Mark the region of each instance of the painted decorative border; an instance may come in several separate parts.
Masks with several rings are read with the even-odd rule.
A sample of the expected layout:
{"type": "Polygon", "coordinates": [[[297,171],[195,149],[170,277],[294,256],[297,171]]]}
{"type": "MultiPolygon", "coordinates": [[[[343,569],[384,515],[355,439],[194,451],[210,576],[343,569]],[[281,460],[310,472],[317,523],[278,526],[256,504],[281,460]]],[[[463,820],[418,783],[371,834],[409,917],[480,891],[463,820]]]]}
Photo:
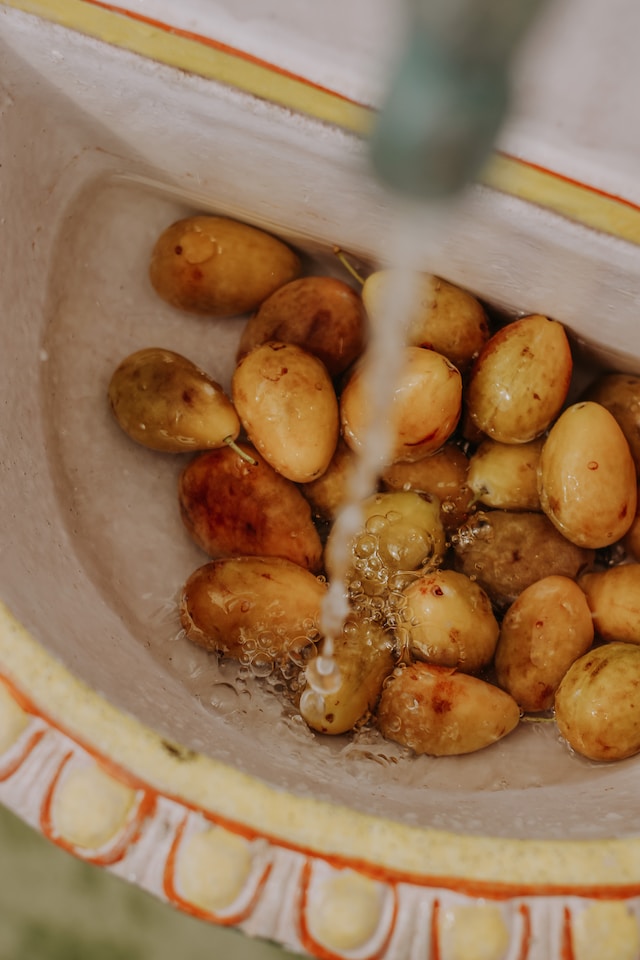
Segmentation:
{"type": "MultiPolygon", "coordinates": [[[[373,114],[371,106],[360,103],[235,47],[101,0],[0,0],[0,4],[18,9],[154,60],[234,87],[247,93],[362,136],[370,130],[373,114]]],[[[503,153],[495,153],[480,178],[481,183],[498,191],[536,205],[579,224],[640,246],[640,206],[624,198],[596,188],[521,158],[503,153]]]]}
{"type": "MultiPolygon", "coordinates": [[[[228,925],[327,960],[469,960],[482,942],[482,960],[602,960],[602,956],[631,960],[640,954],[640,838],[571,842],[521,841],[459,835],[385,821],[307,798],[292,798],[231,767],[165,741],[97,696],[52,659],[5,610],[0,606],[0,799],[52,842],[82,858],[128,878],[175,907],[209,922],[228,925]]],[[[367,133],[371,109],[215,41],[128,14],[95,0],[0,0],[4,3],[161,62],[211,78],[361,135],[367,133]]],[[[640,209],[635,205],[519,159],[501,154],[494,156],[482,180],[490,186],[632,243],[640,244],[640,209]]]]}
{"type": "Polygon", "coordinates": [[[50,840],[75,855],[127,877],[178,909],[215,924],[230,925],[324,960],[467,959],[470,944],[482,936],[484,960],[589,960],[607,955],[632,960],[640,949],[640,839],[568,842],[522,841],[463,836],[384,821],[307,798],[297,798],[293,809],[280,792],[225,765],[169,743],[101,699],[55,662],[0,606],[0,801],[18,812],[50,840]]]}
{"type": "Polygon", "coordinates": [[[215,40],[98,0],[1,0],[5,6],[13,7],[157,61],[231,86],[250,94],[359,134],[365,134],[370,128],[371,110],[336,92],[322,87],[264,60],[215,40]]]}

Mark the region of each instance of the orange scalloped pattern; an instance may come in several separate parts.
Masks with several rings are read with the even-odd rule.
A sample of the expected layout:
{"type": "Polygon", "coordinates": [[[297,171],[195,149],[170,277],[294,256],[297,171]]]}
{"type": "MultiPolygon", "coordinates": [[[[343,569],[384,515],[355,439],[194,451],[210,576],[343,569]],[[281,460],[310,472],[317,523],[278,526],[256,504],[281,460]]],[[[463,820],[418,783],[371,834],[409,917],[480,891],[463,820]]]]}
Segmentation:
{"type": "Polygon", "coordinates": [[[65,773],[74,763],[81,762],[83,751],[78,747],[68,751],[61,759],[44,793],[40,809],[39,827],[45,837],[69,852],[100,866],[108,866],[118,862],[124,858],[131,847],[139,840],[146,818],[152,816],[155,810],[156,796],[154,792],[146,789],[135,791],[135,801],[131,810],[108,842],[96,849],[87,850],[81,845],[68,838],[57,828],[53,811],[56,794],[64,780],[65,773]]]}
{"type": "Polygon", "coordinates": [[[173,796],[164,795],[57,726],[6,678],[0,677],[16,706],[25,713],[28,722],[0,757],[0,801],[8,803],[47,838],[78,857],[128,876],[141,867],[138,883],[182,911],[212,923],[238,927],[256,935],[277,939],[290,949],[304,951],[320,960],[390,960],[397,957],[459,960],[459,950],[451,948],[444,922],[463,923],[488,910],[498,922],[498,934],[508,938],[508,950],[496,947],[495,960],[583,960],[575,948],[574,917],[598,901],[627,902],[630,913],[637,920],[640,886],[611,887],[605,885],[563,886],[505,884],[430,876],[409,876],[366,862],[354,862],[338,855],[322,856],[192,806],[173,796]],[[246,848],[247,870],[240,874],[240,887],[221,909],[209,909],[193,899],[181,885],[178,866],[187,837],[205,834],[216,827],[246,848]],[[56,798],[73,772],[93,773],[132,798],[126,810],[97,848],[67,837],[55,817],[56,798]],[[324,890],[335,882],[343,884],[331,909],[362,911],[362,886],[373,898],[374,907],[363,926],[362,942],[341,939],[323,914],[323,932],[318,933],[319,904],[324,890]],[[539,930],[547,930],[545,943],[540,941],[539,930]],[[282,898],[283,882],[289,894],[282,898]]]}
{"type": "MultiPolygon", "coordinates": [[[[236,926],[243,922],[252,913],[261,894],[271,871],[272,864],[269,862],[257,864],[248,877],[240,895],[223,910],[211,910],[189,900],[179,889],[177,877],[177,862],[186,829],[191,815],[186,814],[176,830],[165,863],[163,873],[163,891],[167,900],[190,915],[226,926],[236,926]]],[[[244,831],[238,831],[237,835],[244,836],[244,831]]]]}

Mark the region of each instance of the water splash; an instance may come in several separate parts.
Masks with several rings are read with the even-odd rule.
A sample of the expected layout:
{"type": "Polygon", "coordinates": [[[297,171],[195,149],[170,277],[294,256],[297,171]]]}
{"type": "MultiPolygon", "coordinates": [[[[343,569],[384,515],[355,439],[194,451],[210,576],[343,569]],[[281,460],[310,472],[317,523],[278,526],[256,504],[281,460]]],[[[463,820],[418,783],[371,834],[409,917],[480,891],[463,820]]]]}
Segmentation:
{"type": "Polygon", "coordinates": [[[348,577],[353,558],[353,543],[361,532],[363,524],[362,503],[377,490],[380,474],[390,459],[394,443],[394,426],[390,413],[404,364],[407,327],[419,293],[418,266],[415,262],[416,250],[425,248],[425,233],[434,245],[441,234],[442,215],[434,209],[432,219],[425,218],[425,208],[413,209],[399,203],[386,245],[379,257],[380,267],[391,268],[390,281],[382,302],[369,318],[371,327],[369,344],[364,359],[364,391],[369,415],[361,449],[349,479],[346,501],[336,517],[332,532],[332,552],[327,558],[328,588],[321,611],[320,626],[324,639],[319,656],[306,667],[306,680],[309,688],[318,695],[337,691],[340,684],[340,672],[334,658],[335,642],[342,633],[348,617],[353,611],[349,598],[348,577]]]}

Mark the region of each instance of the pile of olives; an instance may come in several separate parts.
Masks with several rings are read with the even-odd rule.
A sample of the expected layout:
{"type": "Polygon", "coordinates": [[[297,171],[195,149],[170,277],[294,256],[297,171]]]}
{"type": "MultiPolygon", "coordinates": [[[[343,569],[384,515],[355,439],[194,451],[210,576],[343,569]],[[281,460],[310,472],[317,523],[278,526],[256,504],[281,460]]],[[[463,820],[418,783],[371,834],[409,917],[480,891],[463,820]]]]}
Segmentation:
{"type": "Polygon", "coordinates": [[[304,672],[321,653],[322,610],[337,544],[334,524],[368,435],[367,341],[394,277],[391,271],[378,271],[361,280],[361,288],[332,276],[303,276],[301,259],[289,245],[261,230],[223,217],[197,216],[173,223],[160,235],[151,254],[150,279],[157,294],[178,309],[216,318],[247,315],[228,394],[194,361],[166,349],[149,347],[123,359],[111,378],[108,397],[116,420],[130,438],[150,449],[189,455],[179,479],[178,502],[187,532],[210,559],[191,574],[180,593],[180,618],[188,639],[214,653],[252,666],[256,675],[278,667],[305,721],[318,733],[341,734],[368,723],[418,754],[451,755],[482,749],[511,732],[525,715],[554,717],[561,735],[578,752],[594,760],[614,760],[640,752],[640,518],[637,505],[640,464],[640,376],[604,372],[572,403],[573,357],[566,331],[559,322],[535,314],[497,323],[475,297],[436,277],[420,275],[414,312],[405,325],[402,370],[388,415],[392,451],[376,492],[361,504],[361,528],[346,546],[345,591],[350,611],[332,650],[340,685],[320,696],[307,686],[304,672]]]}

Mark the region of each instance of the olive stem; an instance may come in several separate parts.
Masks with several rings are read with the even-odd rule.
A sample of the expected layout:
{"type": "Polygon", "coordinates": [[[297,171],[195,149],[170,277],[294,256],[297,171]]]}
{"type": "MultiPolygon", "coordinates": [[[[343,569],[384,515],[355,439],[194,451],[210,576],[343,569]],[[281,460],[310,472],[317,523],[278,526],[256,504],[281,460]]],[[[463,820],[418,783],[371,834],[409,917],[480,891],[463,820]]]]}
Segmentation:
{"type": "Polygon", "coordinates": [[[234,438],[230,435],[225,437],[223,442],[236,452],[242,459],[252,465],[257,465],[257,461],[239,447],[235,442],[234,438]]]}
{"type": "Polygon", "coordinates": [[[339,246],[336,245],[332,248],[334,253],[348,272],[363,286],[366,280],[362,276],[351,263],[339,246]]]}
{"type": "Polygon", "coordinates": [[[555,723],[555,716],[534,716],[527,714],[520,717],[521,722],[532,723],[555,723]]]}

